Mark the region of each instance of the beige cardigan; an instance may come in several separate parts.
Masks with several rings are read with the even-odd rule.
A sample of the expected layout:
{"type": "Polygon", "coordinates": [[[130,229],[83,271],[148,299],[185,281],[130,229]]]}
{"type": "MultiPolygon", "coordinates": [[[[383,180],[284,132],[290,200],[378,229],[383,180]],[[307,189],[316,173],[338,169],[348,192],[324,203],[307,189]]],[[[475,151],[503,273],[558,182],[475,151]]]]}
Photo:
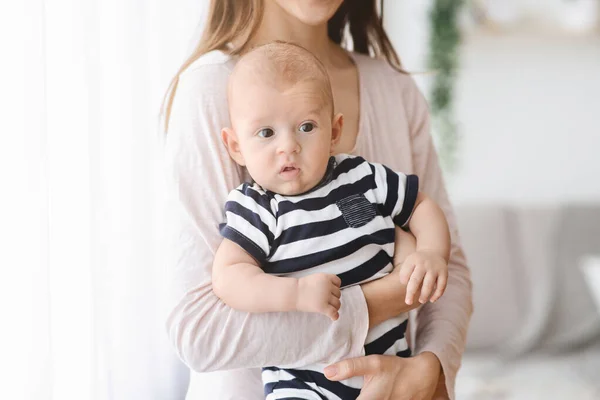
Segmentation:
{"type": "MultiPolygon", "coordinates": [[[[340,319],[334,323],[318,314],[302,313],[280,313],[250,314],[231,309],[218,299],[211,289],[211,269],[214,253],[221,240],[217,227],[223,219],[223,207],[228,193],[249,176],[229,158],[220,138],[220,128],[229,125],[226,91],[226,83],[235,60],[222,52],[214,51],[203,56],[189,67],[181,76],[172,110],[170,128],[165,140],[170,221],[173,230],[172,261],[168,267],[172,281],[169,287],[174,300],[167,323],[169,336],[179,356],[193,370],[187,400],[208,398],[257,400],[263,398],[259,367],[269,365],[296,367],[314,363],[327,363],[364,354],[363,347],[368,328],[368,317],[365,299],[359,286],[343,290],[340,319]],[[197,374],[211,371],[222,371],[210,374],[197,374]]],[[[429,112],[426,102],[410,76],[396,72],[386,62],[353,53],[360,77],[360,112],[358,137],[354,153],[374,162],[382,163],[397,171],[416,174],[420,177],[421,189],[435,199],[445,211],[452,233],[453,244],[447,291],[437,303],[422,306],[416,316],[416,339],[413,344],[415,354],[425,351],[432,351],[441,361],[450,398],[454,398],[454,384],[464,348],[472,306],[470,274],[460,247],[454,215],[449,202],[429,131],[429,112]]]]}

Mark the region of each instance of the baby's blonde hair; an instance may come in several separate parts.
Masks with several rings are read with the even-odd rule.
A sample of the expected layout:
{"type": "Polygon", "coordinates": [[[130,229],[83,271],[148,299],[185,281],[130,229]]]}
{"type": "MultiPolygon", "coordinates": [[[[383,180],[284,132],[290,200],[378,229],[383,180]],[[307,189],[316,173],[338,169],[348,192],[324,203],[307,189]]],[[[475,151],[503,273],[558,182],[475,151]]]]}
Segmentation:
{"type": "Polygon", "coordinates": [[[229,81],[228,94],[231,99],[232,93],[232,87],[236,82],[235,77],[242,71],[263,80],[273,82],[278,86],[290,86],[302,82],[315,82],[320,89],[325,107],[330,105],[332,116],[334,111],[334,103],[331,85],[326,68],[311,52],[296,44],[279,41],[275,41],[270,43],[258,46],[245,53],[239,60],[234,68],[229,81]]]}

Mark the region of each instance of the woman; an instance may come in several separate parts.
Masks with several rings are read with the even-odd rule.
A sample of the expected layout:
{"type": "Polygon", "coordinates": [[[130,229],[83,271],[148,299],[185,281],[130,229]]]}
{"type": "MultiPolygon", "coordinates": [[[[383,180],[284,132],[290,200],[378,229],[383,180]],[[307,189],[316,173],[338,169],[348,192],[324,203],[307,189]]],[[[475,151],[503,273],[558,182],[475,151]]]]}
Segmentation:
{"type": "Polygon", "coordinates": [[[329,379],[344,379],[354,375],[366,375],[361,399],[426,399],[454,397],[454,379],[459,367],[472,308],[469,272],[458,241],[453,213],[449,204],[429,132],[427,105],[410,76],[403,71],[377,16],[375,0],[212,0],[206,30],[196,50],[173,81],[165,109],[167,161],[173,182],[173,208],[177,214],[176,236],[175,303],[167,322],[171,340],[183,361],[193,370],[199,372],[220,371],[202,382],[199,374],[193,372],[188,400],[210,397],[221,399],[262,399],[259,367],[266,365],[301,365],[342,360],[327,371],[329,379]],[[397,274],[342,291],[340,319],[334,323],[316,314],[302,313],[246,314],[227,307],[212,293],[210,278],[214,252],[221,240],[217,227],[222,220],[222,208],[229,191],[249,177],[232,161],[220,140],[220,129],[228,125],[226,84],[237,56],[253,46],[275,40],[294,42],[313,52],[325,65],[331,78],[336,109],[345,115],[344,133],[335,152],[357,154],[400,171],[420,175],[422,189],[435,199],[445,211],[454,238],[446,294],[435,304],[424,304],[417,313],[414,357],[361,356],[368,327],[413,308],[404,303],[405,287],[400,286],[397,274]],[[347,20],[356,53],[349,53],[340,46],[347,20]],[[386,60],[367,57],[369,49],[386,60]]]}

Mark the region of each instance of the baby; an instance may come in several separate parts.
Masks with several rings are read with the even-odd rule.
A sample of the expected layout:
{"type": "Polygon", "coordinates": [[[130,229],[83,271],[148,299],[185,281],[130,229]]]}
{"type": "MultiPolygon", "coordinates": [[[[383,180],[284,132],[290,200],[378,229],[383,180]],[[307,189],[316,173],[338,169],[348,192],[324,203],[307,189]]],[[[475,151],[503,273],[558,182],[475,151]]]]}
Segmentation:
{"type": "MultiPolygon", "coordinates": [[[[407,294],[407,302],[412,303],[416,290],[421,289],[421,297],[435,301],[441,296],[446,286],[450,239],[447,224],[440,208],[424,194],[418,191],[418,177],[395,172],[379,164],[366,162],[363,158],[344,154],[332,155],[332,149],[341,137],[343,116],[334,112],[332,89],[325,68],[310,52],[296,45],[276,42],[253,49],[240,58],[230,77],[228,92],[231,127],[223,129],[222,138],[232,158],[240,165],[246,167],[254,182],[245,183],[230,193],[225,208],[226,222],[219,228],[224,239],[216,253],[213,268],[213,287],[216,294],[232,308],[249,312],[276,312],[297,311],[321,313],[335,321],[339,316],[341,289],[383,277],[394,269],[393,260],[402,260],[399,279],[412,288],[407,294]],[[417,248],[409,243],[394,247],[396,226],[409,228],[416,238],[417,248]]],[[[355,399],[360,394],[361,380],[330,382],[323,374],[323,364],[295,368],[264,367],[262,375],[266,398],[327,399],[355,399]]],[[[404,314],[370,328],[365,342],[365,354],[411,356],[405,337],[408,316],[404,314]]]]}

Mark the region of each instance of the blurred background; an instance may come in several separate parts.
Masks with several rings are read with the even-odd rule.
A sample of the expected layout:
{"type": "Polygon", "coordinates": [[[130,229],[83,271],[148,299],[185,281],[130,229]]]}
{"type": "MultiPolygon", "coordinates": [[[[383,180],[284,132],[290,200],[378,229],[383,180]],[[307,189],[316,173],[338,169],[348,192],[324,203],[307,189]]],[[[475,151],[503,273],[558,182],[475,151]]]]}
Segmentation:
{"type": "MultiPolygon", "coordinates": [[[[184,399],[188,373],[170,348],[163,325],[168,309],[168,265],[164,247],[163,189],[158,111],[167,85],[201,33],[207,0],[27,0],[0,4],[0,43],[2,50],[0,107],[5,135],[0,148],[0,313],[3,323],[0,333],[1,399],[184,399]]],[[[406,69],[412,72],[433,108],[433,130],[472,274],[475,308],[462,369],[457,382],[457,399],[600,399],[600,178],[600,123],[600,0],[385,0],[384,23],[406,69]]]]}

